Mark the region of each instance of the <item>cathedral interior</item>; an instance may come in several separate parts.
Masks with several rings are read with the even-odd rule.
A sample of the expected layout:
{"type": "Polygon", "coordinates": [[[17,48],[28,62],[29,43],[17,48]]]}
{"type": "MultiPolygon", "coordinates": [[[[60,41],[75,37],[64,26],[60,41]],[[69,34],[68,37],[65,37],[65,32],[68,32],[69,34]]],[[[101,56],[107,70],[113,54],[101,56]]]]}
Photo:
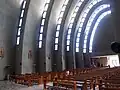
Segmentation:
{"type": "MultiPolygon", "coordinates": [[[[110,71],[112,72],[115,68],[120,66],[119,57],[120,59],[120,54],[114,52],[111,48],[111,44],[114,42],[120,42],[120,24],[119,26],[120,20],[120,0],[0,0],[0,86],[0,90],[27,90],[31,88],[25,89],[18,89],[21,87],[28,88],[25,86],[14,85],[7,81],[6,80],[12,75],[23,75],[35,73],[39,73],[41,76],[43,73],[58,72],[62,72],[66,71],[67,72],[71,70],[78,72],[82,72],[78,69],[89,71],[92,67],[92,70],[98,72],[98,67],[100,71],[102,66],[103,71],[110,71]],[[1,88],[5,86],[5,83],[8,83],[8,88],[6,89],[1,88]],[[12,84],[14,89],[8,89],[12,84]],[[109,69],[105,70],[108,65],[109,69]]],[[[91,89],[87,89],[58,89],[61,90],[93,90],[91,89]]],[[[118,89],[92,89],[95,90],[120,90],[118,89]]],[[[120,73],[119,67],[117,68],[117,73],[120,73]]],[[[31,90],[40,90],[38,87],[31,90]]],[[[118,79],[120,80],[120,77],[116,77],[118,79]]],[[[11,80],[13,81],[17,78],[15,78],[11,80]]],[[[57,90],[55,89],[49,89],[52,90],[57,90]]],[[[78,76],[76,74],[75,78],[78,76]]]]}

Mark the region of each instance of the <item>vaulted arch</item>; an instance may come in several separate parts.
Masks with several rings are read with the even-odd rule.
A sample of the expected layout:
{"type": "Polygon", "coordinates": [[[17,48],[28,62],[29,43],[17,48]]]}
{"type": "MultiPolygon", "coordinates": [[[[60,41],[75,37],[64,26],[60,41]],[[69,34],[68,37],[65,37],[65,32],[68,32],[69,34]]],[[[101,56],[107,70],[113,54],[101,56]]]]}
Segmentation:
{"type": "Polygon", "coordinates": [[[96,22],[92,31],[92,33],[90,37],[89,47],[89,51],[91,54],[92,51],[93,46],[92,48],[93,45],[93,42],[96,30],[97,30],[97,28],[99,25],[102,19],[108,15],[112,14],[111,13],[111,10],[108,11],[104,12],[98,17],[98,18],[96,22]]]}
{"type": "MultiPolygon", "coordinates": [[[[110,6],[109,4],[104,4],[102,5],[101,5],[97,8],[96,8],[90,17],[88,21],[84,32],[84,36],[83,47],[83,53],[86,53],[87,43],[88,35],[92,24],[97,15],[98,14],[103,10],[111,7],[110,6]]],[[[77,45],[76,44],[76,46],[77,46],[77,45]]]]}

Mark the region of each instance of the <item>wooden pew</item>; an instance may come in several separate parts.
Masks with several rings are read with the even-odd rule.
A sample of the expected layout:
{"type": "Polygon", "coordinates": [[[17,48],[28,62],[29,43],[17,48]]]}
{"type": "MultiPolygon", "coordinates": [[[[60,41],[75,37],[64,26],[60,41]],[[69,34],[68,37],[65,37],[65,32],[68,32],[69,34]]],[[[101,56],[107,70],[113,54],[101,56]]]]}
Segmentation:
{"type": "MultiPolygon", "coordinates": [[[[37,73],[27,74],[13,75],[11,77],[13,80],[14,81],[18,83],[25,84],[27,84],[29,86],[33,85],[34,81],[35,82],[39,84],[41,84],[45,82],[47,83],[48,82],[54,82],[56,77],[58,81],[59,80],[73,80],[74,81],[76,76],[78,75],[82,75],[89,74],[91,72],[93,72],[100,69],[103,69],[103,67],[101,68],[89,68],[77,69],[73,69],[69,70],[69,72],[68,76],[66,73],[68,70],[65,70],[61,72],[49,72],[41,74],[37,73]]],[[[106,66],[105,68],[107,68],[106,66]]]]}

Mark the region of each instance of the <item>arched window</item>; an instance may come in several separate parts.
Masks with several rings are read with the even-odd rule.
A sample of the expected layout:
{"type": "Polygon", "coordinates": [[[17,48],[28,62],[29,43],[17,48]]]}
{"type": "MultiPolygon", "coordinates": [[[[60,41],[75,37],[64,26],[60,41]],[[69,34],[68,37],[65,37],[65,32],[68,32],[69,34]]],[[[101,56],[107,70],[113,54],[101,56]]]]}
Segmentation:
{"type": "Polygon", "coordinates": [[[79,0],[79,1],[75,7],[74,12],[72,14],[69,24],[67,34],[67,42],[66,40],[67,47],[67,51],[69,51],[70,47],[70,42],[72,29],[75,18],[81,6],[84,1],[85,0],[79,0]]]}
{"type": "MultiPolygon", "coordinates": [[[[76,52],[79,52],[79,43],[80,41],[78,41],[78,38],[80,38],[81,37],[81,31],[82,31],[83,26],[85,19],[86,19],[87,15],[94,5],[95,5],[103,0],[92,0],[89,2],[88,3],[81,14],[80,19],[79,19],[80,21],[79,21],[79,27],[77,31],[77,37],[76,37],[76,52]]],[[[80,39],[79,40],[80,40],[80,39]]]]}
{"type": "Polygon", "coordinates": [[[50,2],[50,0],[46,0],[46,2],[44,6],[44,10],[42,14],[42,19],[40,24],[39,35],[39,48],[42,48],[43,38],[44,27],[45,25],[46,17],[48,10],[50,2]]]}
{"type": "Polygon", "coordinates": [[[65,0],[60,12],[59,17],[57,21],[56,31],[55,42],[55,48],[53,49],[58,50],[59,35],[61,26],[61,23],[66,9],[67,5],[69,1],[70,0],[65,0]]]}
{"type": "Polygon", "coordinates": [[[25,11],[26,5],[27,2],[24,0],[22,0],[21,6],[21,10],[20,13],[18,26],[17,31],[17,36],[16,45],[19,45],[20,43],[20,39],[22,30],[23,20],[25,11]]]}
{"type": "Polygon", "coordinates": [[[106,16],[110,14],[111,14],[111,10],[107,11],[101,14],[98,18],[93,29],[90,39],[89,48],[89,52],[91,53],[92,52],[92,48],[94,36],[98,26],[102,19],[106,16]]]}
{"type": "Polygon", "coordinates": [[[84,33],[84,40],[83,49],[83,53],[86,53],[87,43],[88,36],[90,29],[91,26],[93,21],[99,12],[106,8],[110,8],[110,5],[108,4],[104,4],[102,5],[101,5],[97,8],[96,8],[90,17],[87,23],[84,33]]]}

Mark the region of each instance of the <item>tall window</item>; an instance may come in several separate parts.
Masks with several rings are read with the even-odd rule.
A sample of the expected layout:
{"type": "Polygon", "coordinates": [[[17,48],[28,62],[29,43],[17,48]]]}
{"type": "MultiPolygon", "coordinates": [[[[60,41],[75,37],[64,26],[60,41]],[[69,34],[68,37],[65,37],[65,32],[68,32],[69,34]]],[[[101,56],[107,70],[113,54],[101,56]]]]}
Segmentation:
{"type": "Polygon", "coordinates": [[[65,0],[59,15],[59,17],[57,21],[56,31],[55,42],[55,47],[54,45],[55,48],[53,49],[58,50],[59,35],[61,26],[61,23],[66,9],[67,5],[69,1],[70,0],[65,0]]]}
{"type": "Polygon", "coordinates": [[[91,53],[92,52],[92,48],[94,36],[98,26],[102,19],[106,16],[110,14],[111,14],[111,10],[107,11],[101,14],[98,18],[93,29],[90,39],[89,48],[89,52],[91,53]]]}
{"type": "Polygon", "coordinates": [[[50,0],[46,0],[46,2],[44,6],[44,10],[42,14],[42,18],[39,31],[39,48],[42,48],[43,38],[44,27],[45,25],[46,17],[48,10],[50,2],[50,0]]]}
{"type": "Polygon", "coordinates": [[[67,41],[66,42],[67,46],[66,44],[67,47],[66,48],[68,52],[70,48],[70,42],[72,29],[75,18],[78,12],[80,7],[82,4],[84,0],[79,0],[79,1],[75,7],[74,11],[71,17],[70,22],[68,27],[67,36],[67,41]]]}
{"type": "Polygon", "coordinates": [[[24,0],[22,2],[21,9],[20,13],[18,26],[17,31],[17,37],[16,44],[19,45],[20,43],[20,38],[22,30],[23,20],[25,11],[26,5],[27,2],[24,0]]]}
{"type": "Polygon", "coordinates": [[[79,26],[77,33],[76,42],[76,52],[79,52],[79,45],[80,41],[81,33],[85,19],[86,19],[87,15],[93,6],[100,2],[101,1],[103,0],[92,0],[92,1],[88,3],[81,14],[80,19],[79,23],[80,21],[79,26]]]}
{"type": "Polygon", "coordinates": [[[109,8],[111,6],[108,4],[102,4],[104,5],[100,5],[97,9],[96,8],[90,17],[87,23],[84,33],[84,40],[83,49],[83,53],[86,53],[87,47],[87,42],[88,36],[90,29],[91,26],[93,21],[99,12],[106,8],[109,8]]]}

